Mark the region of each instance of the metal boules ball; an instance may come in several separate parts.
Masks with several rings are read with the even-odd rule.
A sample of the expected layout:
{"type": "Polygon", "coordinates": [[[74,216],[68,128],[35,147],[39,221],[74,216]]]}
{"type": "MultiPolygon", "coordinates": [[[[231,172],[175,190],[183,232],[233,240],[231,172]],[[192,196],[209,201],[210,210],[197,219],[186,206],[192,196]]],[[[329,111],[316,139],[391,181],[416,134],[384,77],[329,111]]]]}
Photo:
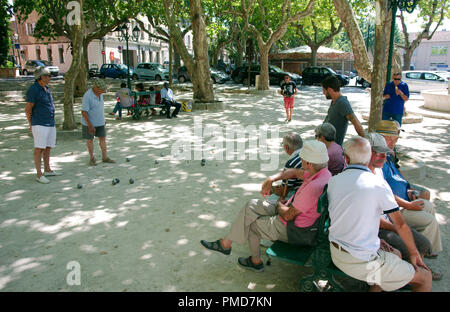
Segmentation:
{"type": "Polygon", "coordinates": [[[77,184],[77,188],[80,189],[84,186],[81,184],[77,184]]]}
{"type": "Polygon", "coordinates": [[[206,162],[205,158],[204,160],[203,158],[201,161],[201,166],[205,166],[206,162]]]}
{"type": "Polygon", "coordinates": [[[156,159],[154,163],[156,164],[160,164],[159,163],[156,159]]]}
{"type": "Polygon", "coordinates": [[[116,178],[112,180],[112,185],[118,184],[120,181],[118,178],[116,178]]]}
{"type": "Polygon", "coordinates": [[[131,184],[135,183],[134,182],[134,181],[131,177],[129,180],[130,185],[131,184]]]}
{"type": "Polygon", "coordinates": [[[130,158],[126,158],[126,162],[130,162],[130,158]]]}

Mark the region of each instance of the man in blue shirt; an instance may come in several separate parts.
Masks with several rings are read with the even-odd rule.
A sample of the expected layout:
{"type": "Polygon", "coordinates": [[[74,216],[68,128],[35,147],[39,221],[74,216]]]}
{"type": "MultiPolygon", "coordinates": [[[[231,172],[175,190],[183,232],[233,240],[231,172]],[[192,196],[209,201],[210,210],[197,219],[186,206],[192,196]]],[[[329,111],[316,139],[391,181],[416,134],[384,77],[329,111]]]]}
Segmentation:
{"type": "Polygon", "coordinates": [[[37,182],[47,184],[50,182],[45,176],[57,176],[62,175],[50,169],[50,152],[52,147],[55,147],[56,143],[55,110],[54,102],[48,85],[51,75],[49,70],[44,67],[37,67],[34,73],[36,81],[28,90],[26,96],[26,103],[25,112],[29,126],[34,138],[34,160],[37,173],[37,182]],[[44,174],[41,170],[41,161],[42,157],[44,161],[44,174]]]}
{"type": "Polygon", "coordinates": [[[82,115],[81,119],[82,129],[82,137],[87,140],[87,146],[90,157],[89,166],[95,166],[96,162],[93,150],[94,150],[93,143],[94,136],[98,137],[102,155],[102,161],[105,163],[114,163],[116,162],[107,156],[106,137],[104,110],[104,103],[102,94],[106,92],[107,88],[106,83],[101,79],[95,79],[94,86],[85,93],[82,100],[82,115]]]}
{"type": "Polygon", "coordinates": [[[395,120],[401,125],[404,112],[404,104],[409,98],[409,89],[406,83],[401,81],[401,73],[395,73],[393,76],[393,81],[389,82],[386,86],[383,93],[383,98],[385,101],[382,112],[382,120],[395,120]]]}

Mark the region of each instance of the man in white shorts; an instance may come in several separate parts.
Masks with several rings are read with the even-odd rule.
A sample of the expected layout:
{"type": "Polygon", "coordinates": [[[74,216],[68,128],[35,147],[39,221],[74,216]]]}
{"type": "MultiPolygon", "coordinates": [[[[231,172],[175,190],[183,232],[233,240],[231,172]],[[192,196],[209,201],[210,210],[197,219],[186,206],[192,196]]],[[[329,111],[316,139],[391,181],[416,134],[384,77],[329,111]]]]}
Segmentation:
{"type": "Polygon", "coordinates": [[[371,157],[371,145],[367,139],[360,137],[353,137],[343,145],[346,160],[349,165],[343,172],[330,178],[328,185],[329,210],[331,222],[329,230],[330,249],[333,262],[342,271],[353,278],[367,282],[371,287],[371,291],[393,291],[410,283],[413,287],[413,291],[431,291],[432,281],[431,272],[423,262],[415,245],[411,232],[403,219],[393,195],[387,183],[373,174],[368,167],[371,157]],[[410,264],[394,254],[380,249],[380,241],[378,234],[380,223],[380,217],[382,213],[389,214],[397,232],[409,251],[410,264]]]}
{"type": "Polygon", "coordinates": [[[36,181],[46,184],[50,182],[45,176],[59,176],[61,174],[52,170],[50,166],[50,154],[51,148],[55,147],[56,143],[55,110],[54,102],[48,85],[51,75],[49,70],[44,67],[37,67],[34,73],[35,82],[28,90],[26,96],[26,103],[25,112],[29,126],[34,138],[34,159],[37,175],[36,181]],[[41,161],[42,157],[44,161],[44,174],[41,170],[41,161]]]}

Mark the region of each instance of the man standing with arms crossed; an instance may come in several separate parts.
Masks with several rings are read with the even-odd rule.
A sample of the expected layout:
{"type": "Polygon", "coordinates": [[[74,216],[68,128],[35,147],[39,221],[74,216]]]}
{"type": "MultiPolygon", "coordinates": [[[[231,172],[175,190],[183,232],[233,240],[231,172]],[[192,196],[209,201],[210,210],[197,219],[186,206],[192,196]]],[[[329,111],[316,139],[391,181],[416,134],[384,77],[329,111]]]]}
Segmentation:
{"type": "Polygon", "coordinates": [[[96,166],[96,161],[94,155],[94,151],[93,142],[94,136],[98,137],[102,155],[102,161],[105,163],[114,163],[116,162],[107,156],[106,137],[103,94],[107,91],[106,83],[100,79],[96,79],[94,82],[94,86],[85,93],[82,100],[82,116],[81,120],[82,128],[82,137],[88,141],[86,143],[90,158],[89,166],[96,166]]]}
{"type": "Polygon", "coordinates": [[[35,83],[27,90],[25,112],[34,140],[34,160],[37,173],[36,181],[40,183],[47,184],[51,182],[45,176],[57,176],[62,175],[50,169],[50,154],[51,148],[55,147],[56,143],[55,110],[54,102],[48,85],[51,75],[49,70],[44,67],[37,67],[34,73],[35,83]],[[44,174],[41,170],[41,161],[42,157],[44,161],[44,174]]]}

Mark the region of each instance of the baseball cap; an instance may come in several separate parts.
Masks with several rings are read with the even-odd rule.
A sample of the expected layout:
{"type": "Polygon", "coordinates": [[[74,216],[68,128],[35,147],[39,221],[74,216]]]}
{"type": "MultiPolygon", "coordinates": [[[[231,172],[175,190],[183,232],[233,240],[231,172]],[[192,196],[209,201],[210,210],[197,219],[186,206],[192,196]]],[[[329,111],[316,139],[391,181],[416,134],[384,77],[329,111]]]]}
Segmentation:
{"type": "Polygon", "coordinates": [[[377,123],[376,128],[376,132],[387,136],[399,136],[400,131],[403,131],[400,126],[398,122],[393,120],[382,120],[377,123]]]}
{"type": "Polygon", "coordinates": [[[301,150],[299,154],[300,158],[301,158],[311,163],[318,164],[322,164],[328,162],[329,159],[327,149],[325,144],[319,141],[315,140],[308,140],[306,141],[305,141],[301,150]]]}
{"type": "Polygon", "coordinates": [[[94,86],[96,86],[101,89],[105,92],[107,91],[107,87],[106,82],[102,79],[97,78],[97,79],[94,80],[94,86]]]}
{"type": "Polygon", "coordinates": [[[374,133],[367,133],[366,137],[370,143],[372,148],[378,153],[393,153],[393,151],[388,147],[384,138],[381,134],[372,132],[374,133]]]}
{"type": "Polygon", "coordinates": [[[40,66],[35,69],[34,74],[35,79],[38,80],[43,76],[47,75],[50,76],[51,74],[49,69],[43,66],[40,66]]]}

